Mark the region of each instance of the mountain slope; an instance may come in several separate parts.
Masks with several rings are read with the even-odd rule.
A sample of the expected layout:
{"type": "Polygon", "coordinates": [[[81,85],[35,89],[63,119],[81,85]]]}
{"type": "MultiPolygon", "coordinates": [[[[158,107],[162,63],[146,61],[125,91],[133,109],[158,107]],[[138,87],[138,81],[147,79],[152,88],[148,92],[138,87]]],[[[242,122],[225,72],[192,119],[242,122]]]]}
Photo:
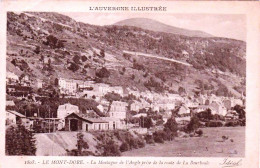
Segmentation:
{"type": "Polygon", "coordinates": [[[114,24],[114,25],[125,26],[132,26],[153,31],[161,32],[170,33],[192,37],[213,37],[213,36],[207,33],[200,31],[184,29],[168,25],[151,19],[143,18],[130,18],[132,19],[128,19],[120,21],[114,24]]]}
{"type": "Polygon", "coordinates": [[[238,95],[245,90],[246,50],[246,43],[242,41],[224,38],[212,37],[191,37],[161,32],[156,32],[134,27],[120,26],[115,25],[109,26],[98,26],[81,23],[74,20],[68,17],[57,13],[36,12],[15,13],[7,12],[7,65],[13,65],[6,68],[10,71],[15,70],[16,75],[27,74],[34,80],[39,78],[52,85],[53,79],[57,77],[73,78],[83,80],[93,80],[115,86],[119,86],[135,88],[141,91],[151,90],[159,92],[169,91],[174,92],[178,92],[179,87],[184,87],[187,93],[196,94],[200,92],[207,93],[212,93],[220,95],[238,95]],[[97,72],[104,66],[111,74],[107,77],[100,77],[97,72]],[[185,64],[191,65],[188,68],[185,64]],[[129,51],[127,54],[123,51],[129,51]]]}

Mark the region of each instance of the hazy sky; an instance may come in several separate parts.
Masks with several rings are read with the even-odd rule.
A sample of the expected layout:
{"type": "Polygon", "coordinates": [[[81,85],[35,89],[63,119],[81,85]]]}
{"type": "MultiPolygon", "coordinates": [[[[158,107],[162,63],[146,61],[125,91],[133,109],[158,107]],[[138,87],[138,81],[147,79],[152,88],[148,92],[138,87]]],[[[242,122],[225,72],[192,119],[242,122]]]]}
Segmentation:
{"type": "Polygon", "coordinates": [[[81,21],[82,22],[97,25],[110,25],[122,20],[132,18],[136,18],[140,17],[153,19],[166,24],[177,27],[182,28],[193,30],[200,30],[206,32],[215,36],[222,37],[232,38],[241,40],[246,41],[246,19],[245,15],[240,15],[208,14],[161,14],[155,13],[157,14],[145,13],[127,13],[129,14],[123,13],[63,13],[63,14],[71,17],[77,21],[81,21]]]}

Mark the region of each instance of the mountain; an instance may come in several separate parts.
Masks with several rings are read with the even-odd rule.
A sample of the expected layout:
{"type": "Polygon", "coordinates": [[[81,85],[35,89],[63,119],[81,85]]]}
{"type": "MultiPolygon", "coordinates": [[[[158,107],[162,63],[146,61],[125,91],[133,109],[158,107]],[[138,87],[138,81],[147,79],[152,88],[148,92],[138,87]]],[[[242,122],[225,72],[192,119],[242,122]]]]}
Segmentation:
{"type": "Polygon", "coordinates": [[[11,71],[20,76],[20,74],[26,74],[33,80],[41,79],[52,87],[55,78],[60,77],[84,80],[94,80],[100,83],[106,83],[113,86],[121,86],[125,88],[131,88],[143,91],[149,90],[159,92],[169,91],[175,93],[185,89],[186,93],[191,94],[207,93],[228,96],[234,96],[239,97],[243,91],[245,94],[246,50],[246,43],[242,41],[232,39],[216,37],[193,37],[170,33],[153,31],[142,28],[127,26],[112,25],[108,26],[98,26],[77,22],[69,17],[58,13],[44,12],[24,12],[20,13],[8,12],[7,15],[7,71],[11,71]]]}
{"type": "Polygon", "coordinates": [[[170,33],[192,37],[213,37],[213,36],[207,33],[200,31],[184,29],[172,26],[162,23],[161,22],[146,18],[130,18],[132,19],[128,19],[120,21],[114,24],[114,25],[125,26],[132,26],[153,31],[161,32],[170,33]]]}

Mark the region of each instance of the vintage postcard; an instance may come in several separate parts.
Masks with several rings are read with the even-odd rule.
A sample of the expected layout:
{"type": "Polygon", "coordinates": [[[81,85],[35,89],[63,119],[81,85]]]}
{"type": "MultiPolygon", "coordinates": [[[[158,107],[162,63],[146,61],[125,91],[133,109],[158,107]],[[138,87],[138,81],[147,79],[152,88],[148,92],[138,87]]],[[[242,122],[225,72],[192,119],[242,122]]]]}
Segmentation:
{"type": "Polygon", "coordinates": [[[259,2],[195,2],[156,1],[152,3],[145,1],[138,2],[126,1],[121,2],[107,1],[100,3],[93,1],[6,1],[1,4],[1,89],[1,108],[2,112],[1,123],[1,167],[150,167],[249,167],[256,168],[259,163],[259,131],[260,59],[259,55],[260,35],[259,2]]]}

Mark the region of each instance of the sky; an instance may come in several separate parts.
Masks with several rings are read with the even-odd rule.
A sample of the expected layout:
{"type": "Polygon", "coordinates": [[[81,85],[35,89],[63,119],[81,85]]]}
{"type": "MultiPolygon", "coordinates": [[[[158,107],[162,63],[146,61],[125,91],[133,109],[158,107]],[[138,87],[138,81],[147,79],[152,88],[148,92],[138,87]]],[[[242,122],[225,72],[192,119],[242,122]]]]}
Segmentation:
{"type": "Polygon", "coordinates": [[[62,13],[68,16],[74,19],[74,20],[90,24],[99,25],[103,26],[104,25],[110,25],[115,23],[119,21],[131,18],[139,18],[137,17],[153,19],[162,23],[177,27],[182,28],[193,30],[198,30],[203,31],[217,37],[223,37],[236,39],[246,41],[246,19],[245,15],[234,14],[230,15],[224,14],[168,14],[134,13],[80,13],[75,12],[71,13],[62,13]]]}

